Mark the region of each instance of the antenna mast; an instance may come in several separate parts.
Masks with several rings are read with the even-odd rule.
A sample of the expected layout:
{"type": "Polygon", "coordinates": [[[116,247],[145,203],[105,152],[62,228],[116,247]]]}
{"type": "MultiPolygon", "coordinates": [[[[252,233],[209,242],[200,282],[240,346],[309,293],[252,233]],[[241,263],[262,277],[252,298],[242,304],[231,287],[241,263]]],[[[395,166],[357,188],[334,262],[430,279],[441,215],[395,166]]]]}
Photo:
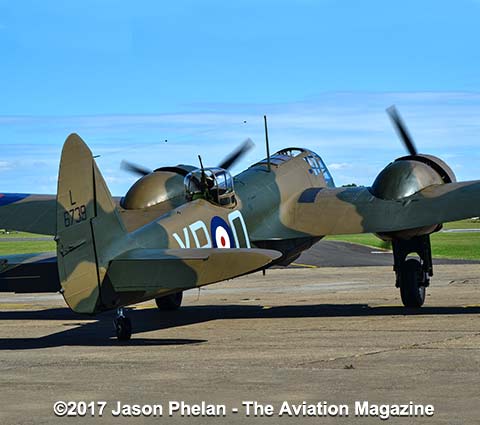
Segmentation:
{"type": "Polygon", "coordinates": [[[270,151],[269,148],[268,129],[267,124],[267,117],[268,116],[264,115],[264,119],[265,135],[266,144],[267,160],[267,164],[268,172],[271,172],[270,151]]]}

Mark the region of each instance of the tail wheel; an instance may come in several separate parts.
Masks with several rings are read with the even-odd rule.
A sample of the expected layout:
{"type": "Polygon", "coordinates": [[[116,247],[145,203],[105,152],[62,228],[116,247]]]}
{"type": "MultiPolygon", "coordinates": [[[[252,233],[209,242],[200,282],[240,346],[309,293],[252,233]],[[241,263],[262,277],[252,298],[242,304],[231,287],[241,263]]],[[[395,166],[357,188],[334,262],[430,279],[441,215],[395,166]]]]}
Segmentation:
{"type": "Polygon", "coordinates": [[[182,291],[162,297],[160,297],[155,299],[158,309],[164,311],[169,311],[178,310],[181,305],[183,297],[183,292],[182,291]]]}
{"type": "Polygon", "coordinates": [[[422,306],[424,304],[426,292],[424,274],[421,263],[415,259],[408,259],[402,264],[399,277],[400,277],[400,292],[402,301],[405,307],[417,308],[422,306]]]}
{"type": "Polygon", "coordinates": [[[132,334],[132,325],[130,319],[127,317],[117,317],[114,321],[114,325],[116,333],[117,339],[120,341],[126,341],[130,339],[132,334]]]}

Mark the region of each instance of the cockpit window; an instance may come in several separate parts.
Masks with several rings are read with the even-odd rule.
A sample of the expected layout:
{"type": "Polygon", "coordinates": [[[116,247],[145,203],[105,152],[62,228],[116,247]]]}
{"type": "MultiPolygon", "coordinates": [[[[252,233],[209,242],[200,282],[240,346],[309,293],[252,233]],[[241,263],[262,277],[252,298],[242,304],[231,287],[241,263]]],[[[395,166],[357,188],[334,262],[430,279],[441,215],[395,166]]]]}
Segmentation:
{"type": "Polygon", "coordinates": [[[334,188],[335,186],[333,179],[328,169],[322,159],[315,153],[312,152],[304,158],[311,168],[310,167],[309,172],[315,175],[319,175],[322,174],[325,180],[327,187],[331,187],[334,188]]]}
{"type": "Polygon", "coordinates": [[[196,169],[186,175],[184,182],[187,201],[191,201],[197,199],[205,199],[218,205],[232,207],[236,205],[235,195],[232,177],[228,171],[220,168],[208,168],[204,169],[196,169]]]}
{"type": "Polygon", "coordinates": [[[292,157],[295,157],[300,154],[304,152],[306,150],[299,148],[286,148],[276,153],[279,154],[284,155],[292,157]]]}
{"type": "MultiPolygon", "coordinates": [[[[278,166],[290,160],[300,154],[306,151],[300,148],[288,148],[279,151],[270,156],[270,163],[273,165],[278,166]]],[[[268,157],[258,162],[252,166],[268,164],[268,157]]]]}

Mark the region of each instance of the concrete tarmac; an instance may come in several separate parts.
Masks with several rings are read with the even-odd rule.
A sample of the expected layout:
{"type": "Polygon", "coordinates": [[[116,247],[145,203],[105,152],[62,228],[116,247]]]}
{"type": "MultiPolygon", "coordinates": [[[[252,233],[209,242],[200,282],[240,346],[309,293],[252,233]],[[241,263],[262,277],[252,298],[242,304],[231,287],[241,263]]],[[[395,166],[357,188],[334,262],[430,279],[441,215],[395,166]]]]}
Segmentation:
{"type": "MultiPolygon", "coordinates": [[[[336,241],[321,240],[306,251],[303,252],[297,260],[295,260],[294,265],[324,267],[349,267],[372,266],[389,266],[393,265],[393,255],[392,251],[355,244],[346,242],[336,241]]],[[[480,264],[480,261],[473,260],[433,258],[433,265],[446,264],[480,264]]]]}
{"type": "Polygon", "coordinates": [[[480,424],[480,268],[478,264],[437,265],[425,307],[419,310],[403,310],[390,267],[277,269],[240,278],[186,293],[183,307],[178,312],[162,313],[150,302],[138,306],[129,314],[133,322],[134,334],[130,343],[120,343],[113,338],[112,313],[86,318],[69,312],[59,295],[20,295],[0,294],[0,424],[114,423],[237,424],[334,424],[373,424],[383,422],[376,417],[354,417],[354,402],[364,400],[379,404],[433,404],[436,413],[430,418],[391,418],[388,424],[480,424]],[[305,401],[310,403],[347,404],[349,417],[277,417],[278,409],[284,401],[297,404],[305,401]],[[206,402],[226,405],[227,417],[213,418],[168,416],[168,402],[173,400],[194,403],[206,402]],[[101,418],[81,417],[55,418],[52,404],[58,401],[107,401],[107,406],[101,418]],[[156,403],[164,406],[164,417],[119,418],[111,416],[117,401],[133,404],[156,403]],[[273,417],[246,417],[242,400],[272,404],[276,412],[273,417]]]}

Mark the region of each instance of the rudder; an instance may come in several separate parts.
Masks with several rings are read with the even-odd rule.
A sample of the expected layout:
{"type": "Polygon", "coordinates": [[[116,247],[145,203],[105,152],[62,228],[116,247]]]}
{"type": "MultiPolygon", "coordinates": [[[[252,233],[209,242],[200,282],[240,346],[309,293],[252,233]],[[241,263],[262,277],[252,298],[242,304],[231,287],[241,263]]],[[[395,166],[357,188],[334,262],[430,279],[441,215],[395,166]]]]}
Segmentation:
{"type": "Polygon", "coordinates": [[[58,268],[63,295],[70,308],[78,313],[94,313],[101,309],[100,292],[109,259],[109,247],[116,241],[123,238],[126,233],[109,191],[88,147],[78,135],[72,133],[67,139],[62,150],[59,172],[57,195],[57,224],[56,233],[58,268]]]}

